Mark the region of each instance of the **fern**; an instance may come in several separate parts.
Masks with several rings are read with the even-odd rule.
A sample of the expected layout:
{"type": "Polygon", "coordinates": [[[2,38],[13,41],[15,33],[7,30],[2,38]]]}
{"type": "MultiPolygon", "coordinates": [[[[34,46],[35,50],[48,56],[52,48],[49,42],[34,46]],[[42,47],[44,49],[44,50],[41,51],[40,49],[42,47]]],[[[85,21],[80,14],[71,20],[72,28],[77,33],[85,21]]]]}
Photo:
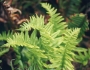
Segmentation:
{"type": "MultiPolygon", "coordinates": [[[[34,31],[31,36],[29,37],[28,32],[23,33],[22,31],[21,33],[15,33],[15,35],[14,34],[12,38],[8,38],[8,40],[7,40],[8,43],[7,44],[4,44],[4,46],[12,46],[12,47],[17,47],[18,46],[18,47],[22,47],[22,50],[20,51],[22,56],[21,56],[22,58],[20,60],[22,60],[23,63],[23,59],[28,58],[27,63],[28,61],[31,61],[29,62],[30,63],[30,67],[34,67],[35,66],[35,68],[37,68],[37,70],[42,70],[43,68],[42,67],[43,67],[42,61],[41,58],[47,58],[46,55],[43,54],[45,52],[43,50],[40,50],[40,48],[38,47],[38,40],[36,36],[36,32],[34,31]],[[38,65],[38,68],[36,67],[36,65],[38,65]],[[39,62],[41,62],[40,64],[39,62]],[[36,61],[37,58],[37,61],[36,61]],[[34,61],[35,61],[35,62],[34,61]],[[33,64],[34,63],[34,64],[33,64]]],[[[21,62],[20,62],[21,63],[21,62]]],[[[24,65],[23,65],[24,66],[24,65]]],[[[31,70],[31,69],[30,70],[31,70]]]]}
{"type": "Polygon", "coordinates": [[[75,51],[77,47],[75,46],[77,43],[77,37],[80,30],[79,28],[68,29],[66,23],[65,21],[64,23],[64,18],[58,14],[56,14],[56,9],[51,7],[51,5],[46,3],[42,3],[42,6],[47,10],[50,17],[48,24],[44,25],[44,17],[42,16],[34,16],[30,17],[30,21],[28,21],[22,24],[19,29],[16,29],[22,32],[12,34],[10,37],[6,34],[0,35],[1,40],[6,40],[7,42],[6,44],[2,45],[2,47],[4,46],[8,46],[8,47],[12,46],[16,53],[16,57],[15,64],[19,64],[19,69],[26,70],[24,69],[31,70],[45,70],[45,68],[49,70],[53,69],[56,70],[74,70],[74,68],[71,62],[74,60],[76,53],[75,55],[75,51]],[[30,36],[29,32],[32,28],[33,30],[33,31],[30,36]],[[37,35],[39,32],[40,36],[38,38],[37,35]],[[4,35],[5,37],[5,38],[3,37],[4,35]],[[49,62],[49,63],[46,62],[50,61],[49,62]]]}
{"type": "Polygon", "coordinates": [[[87,65],[89,60],[90,60],[90,56],[89,58],[90,54],[90,49],[87,50],[87,49],[83,50],[82,52],[78,52],[78,55],[76,55],[76,60],[75,61],[82,64],[83,66],[87,65]]]}
{"type": "MultiPolygon", "coordinates": [[[[13,38],[8,38],[7,41],[8,42],[9,40],[10,44],[10,45],[8,43],[8,46],[11,46],[11,45],[14,46],[15,46],[16,43],[18,47],[19,46],[27,46],[31,48],[35,47],[34,46],[29,44],[28,42],[30,42],[29,38],[28,33],[25,33],[25,36],[23,32],[19,33],[15,33],[13,36],[13,38]]],[[[6,45],[7,47],[7,44],[6,45]]],[[[37,48],[37,47],[36,46],[36,48],[37,48]]]]}
{"type": "Polygon", "coordinates": [[[4,32],[3,31],[0,35],[0,56],[1,56],[5,53],[9,51],[9,46],[8,48],[7,46],[1,47],[4,43],[5,45],[5,40],[7,43],[7,38],[12,37],[13,34],[14,33],[9,31],[8,33],[4,32]]]}
{"type": "Polygon", "coordinates": [[[8,38],[13,36],[13,32],[7,31],[9,32],[2,32],[0,35],[0,40],[4,40],[7,41],[7,37],[8,38]]]}
{"type": "Polygon", "coordinates": [[[43,28],[44,24],[44,17],[42,16],[38,17],[37,15],[35,16],[30,17],[30,21],[25,22],[22,26],[21,24],[21,27],[18,29],[17,30],[23,31],[27,31],[31,30],[31,28],[39,30],[37,29],[42,28],[43,28]],[[40,24],[35,23],[38,22],[40,24]],[[42,20],[41,21],[41,19],[42,19],[42,20]]]}
{"type": "Polygon", "coordinates": [[[77,13],[76,15],[71,17],[70,21],[68,23],[68,28],[80,28],[80,32],[78,36],[78,38],[79,38],[83,37],[81,36],[85,34],[84,33],[88,28],[88,23],[86,19],[85,15],[81,14],[78,15],[77,13]]]}
{"type": "Polygon", "coordinates": [[[66,34],[65,32],[65,38],[63,39],[65,39],[62,45],[61,44],[59,49],[57,49],[60,53],[60,57],[59,61],[56,62],[60,64],[58,69],[63,70],[74,70],[74,66],[73,68],[71,61],[73,61],[73,57],[75,57],[75,53],[73,52],[77,49],[75,49],[75,45],[77,42],[76,37],[77,39],[77,32],[80,30],[78,29],[74,29],[76,30],[71,31],[73,30],[68,30],[66,34]],[[74,43],[71,42],[74,41],[74,43]],[[63,47],[62,48],[62,46],[63,46],[63,47]]]}
{"type": "MultiPolygon", "coordinates": [[[[45,50],[46,52],[47,57],[49,57],[49,61],[50,60],[52,64],[48,66],[46,64],[45,67],[50,68],[58,67],[56,68],[59,69],[57,68],[62,69],[68,69],[68,65],[70,69],[74,69],[70,61],[73,61],[72,57],[75,57],[72,55],[73,56],[70,58],[70,53],[71,54],[73,54],[76,55],[72,52],[68,53],[67,54],[68,50],[71,51],[73,50],[75,46],[73,48],[69,47],[71,49],[67,49],[69,48],[67,47],[71,45],[69,44],[70,45],[66,45],[67,43],[68,42],[69,43],[71,39],[73,40],[75,40],[71,38],[73,38],[74,35],[78,34],[78,29],[76,29],[74,34],[68,32],[67,30],[66,32],[70,33],[69,34],[68,36],[69,38],[66,37],[67,39],[64,40],[67,41],[66,43],[63,44],[65,45],[64,49],[61,44],[61,47],[60,46],[61,43],[62,45],[63,41],[63,37],[59,36],[61,37],[58,37],[60,33],[61,36],[63,34],[63,30],[65,30],[66,26],[64,22],[61,21],[65,20],[60,16],[58,15],[60,14],[56,14],[56,10],[53,8],[52,10],[51,6],[52,5],[50,5],[46,3],[47,4],[42,4],[43,7],[47,9],[48,13],[50,16],[49,23],[46,25],[45,26],[43,22],[42,26],[43,25],[42,27],[41,24],[39,24],[41,22],[42,18],[36,17],[37,18],[33,17],[31,17],[35,19],[35,20],[38,19],[38,24],[33,24],[31,23],[32,22],[32,18],[31,20],[31,22],[27,24],[21,27],[23,30],[26,25],[27,27],[30,23],[32,24],[33,25],[30,25],[33,29],[36,29],[40,31],[40,35],[41,35],[40,39],[41,49],[45,50]],[[57,52],[56,50],[56,53],[55,53],[51,51],[55,51],[55,49],[59,49],[59,51],[57,52]],[[67,55],[70,59],[69,62],[66,58],[67,58],[67,55]],[[60,59],[61,57],[61,62],[60,60],[58,61],[54,61],[58,59],[60,59]],[[61,49],[57,48],[58,47],[60,47],[60,48],[61,49]],[[62,51],[63,48],[63,50],[63,52],[60,51],[62,51]],[[52,54],[52,55],[50,54],[51,52],[52,54]],[[62,57],[60,56],[61,54],[62,56],[62,57]],[[69,65],[67,64],[68,62],[69,64],[69,65]],[[37,25],[38,25],[40,26],[36,26],[37,25]],[[40,22],[39,21],[40,20],[41,21],[40,22]],[[71,36],[69,35],[71,34],[71,36]],[[68,39],[70,38],[70,40],[68,39]],[[59,52],[61,53],[57,53],[59,52]],[[56,59],[54,60],[52,59],[56,59]]],[[[74,46],[76,44],[75,42],[74,46]]],[[[71,47],[73,45],[72,43],[71,47]]],[[[34,21],[33,23],[35,23],[34,21]]],[[[77,38],[76,36],[75,38],[77,38]]]]}
{"type": "Polygon", "coordinates": [[[54,25],[53,31],[62,30],[62,33],[64,31],[67,26],[65,22],[64,23],[64,18],[62,16],[61,17],[59,13],[55,13],[58,11],[53,7],[53,9],[50,4],[45,3],[44,5],[42,2],[41,6],[42,4],[42,7],[46,9],[48,14],[49,14],[50,18],[49,21],[51,24],[55,24],[54,25]]]}

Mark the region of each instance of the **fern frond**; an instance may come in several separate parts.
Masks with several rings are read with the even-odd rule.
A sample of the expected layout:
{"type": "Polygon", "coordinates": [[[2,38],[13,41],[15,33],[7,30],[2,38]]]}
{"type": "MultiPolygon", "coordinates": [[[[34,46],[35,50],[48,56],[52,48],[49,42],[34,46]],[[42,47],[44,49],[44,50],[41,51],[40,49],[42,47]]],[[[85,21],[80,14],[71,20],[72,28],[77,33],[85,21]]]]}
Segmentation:
{"type": "MultiPolygon", "coordinates": [[[[52,61],[52,64],[54,62],[55,63],[56,62],[56,64],[58,64],[57,66],[58,66],[57,69],[59,69],[59,70],[74,70],[74,68],[71,62],[72,62],[74,57],[75,57],[75,54],[74,51],[77,49],[75,48],[76,46],[75,45],[77,43],[77,40],[76,39],[77,39],[78,33],[80,29],[77,28],[77,29],[73,29],[73,31],[72,30],[67,30],[67,33],[65,33],[65,40],[63,41],[63,44],[60,45],[60,48],[56,48],[56,51],[58,51],[59,53],[57,53],[58,54],[58,58],[55,59],[57,61],[51,60],[52,61]],[[74,41],[73,43],[72,41],[74,41]],[[59,59],[58,59],[59,58],[59,59]]],[[[51,66],[53,66],[53,64],[51,66]]]]}
{"type": "MultiPolygon", "coordinates": [[[[35,17],[33,16],[32,18],[33,18],[33,20],[32,19],[30,19],[30,22],[27,23],[25,25],[23,24],[20,30],[26,30],[24,28],[28,27],[27,29],[29,30],[30,28],[28,26],[30,26],[31,28],[39,30],[42,39],[43,39],[43,42],[46,42],[48,43],[54,39],[54,37],[56,37],[60,35],[61,30],[57,30],[56,32],[53,31],[53,28],[54,28],[54,24],[50,24],[49,22],[47,25],[44,25],[44,22],[43,21],[44,21],[44,18],[42,18],[42,16],[40,17],[37,16],[37,17],[35,17]],[[35,22],[38,21],[38,24],[35,22]],[[32,20],[34,23],[32,23],[32,20]],[[45,37],[45,38],[42,38],[42,37],[45,37]],[[46,41],[44,41],[45,39],[46,41]],[[35,21],[35,20],[37,20],[35,21]],[[41,23],[39,24],[39,23],[41,23]],[[52,33],[54,33],[52,34],[52,33]],[[30,25],[29,25],[30,24],[30,25]],[[23,26],[24,25],[24,26],[23,26]],[[57,34],[56,34],[57,33],[57,34]],[[48,41],[48,42],[47,41],[48,41]]],[[[62,26],[62,24],[61,25],[62,26]]],[[[44,44],[45,44],[45,43],[44,44]]]]}
{"type": "Polygon", "coordinates": [[[50,15],[49,23],[50,22],[52,24],[54,24],[54,26],[53,30],[56,31],[59,29],[63,31],[67,26],[65,22],[64,23],[64,18],[62,16],[61,17],[59,13],[55,13],[58,11],[53,7],[53,9],[50,4],[46,3],[42,3],[42,5],[41,3],[42,7],[46,9],[48,14],[50,15]]]}
{"type": "Polygon", "coordinates": [[[10,37],[11,39],[13,35],[13,32],[7,31],[9,32],[2,32],[0,35],[0,56],[1,56],[5,53],[9,51],[9,47],[7,46],[2,47],[3,44],[4,46],[5,42],[3,41],[8,41],[6,40],[10,37]],[[6,47],[8,48],[5,48],[6,47]]]}
{"type": "MultiPolygon", "coordinates": [[[[59,38],[59,41],[56,40],[56,38],[54,42],[55,43],[51,42],[52,43],[55,45],[49,45],[55,48],[53,48],[54,50],[53,49],[54,53],[52,52],[53,55],[56,55],[54,56],[49,55],[49,59],[52,64],[48,65],[44,65],[48,68],[56,68],[56,70],[74,70],[74,68],[72,64],[72,61],[74,61],[73,58],[74,58],[76,54],[73,52],[76,50],[76,46],[75,46],[77,43],[77,37],[80,30],[80,29],[77,28],[72,30],[70,29],[65,32],[68,32],[64,34],[64,37],[59,38]],[[56,44],[59,43],[58,45],[56,44]],[[75,42],[72,42],[73,41],[75,42]]],[[[46,43],[45,42],[41,42],[45,44],[42,45],[45,46],[46,45],[47,47],[46,43]]],[[[43,38],[43,41],[45,41],[49,39],[44,40],[43,38]]]]}
{"type": "Polygon", "coordinates": [[[8,38],[13,36],[13,32],[7,31],[9,32],[2,32],[0,35],[0,40],[5,40],[6,42],[7,38],[8,38]]]}
{"type": "Polygon", "coordinates": [[[87,64],[90,59],[89,55],[90,57],[90,49],[86,50],[88,49],[84,49],[84,51],[78,52],[78,54],[76,56],[76,60],[75,61],[84,65],[84,66],[87,65],[87,64]]]}
{"type": "Polygon", "coordinates": [[[44,53],[45,51],[40,49],[39,44],[38,46],[39,42],[39,41],[36,35],[36,31],[34,30],[32,34],[31,35],[30,37],[28,34],[28,32],[23,33],[25,32],[17,33],[15,33],[12,38],[8,38],[7,41],[9,43],[7,43],[2,46],[13,46],[11,47],[16,48],[18,45],[18,48],[22,48],[22,50],[20,50],[19,54],[20,52],[22,56],[21,60],[27,58],[28,59],[27,62],[28,60],[30,64],[30,68],[33,64],[33,67],[37,65],[38,65],[38,69],[36,70],[42,70],[43,68],[43,61],[40,59],[44,58],[48,58],[47,57],[44,53]]]}
{"type": "Polygon", "coordinates": [[[4,45],[4,47],[1,46],[5,44],[5,42],[3,41],[7,41],[7,40],[10,36],[10,39],[13,35],[13,32],[7,31],[9,32],[2,32],[0,35],[0,56],[1,56],[7,52],[9,51],[9,48],[10,47],[6,46],[7,47],[6,49],[4,45]]]}
{"type": "MultiPolygon", "coordinates": [[[[65,22],[63,22],[64,20],[64,18],[58,14],[56,14],[56,9],[52,8],[51,9],[51,5],[46,3],[42,3],[42,6],[47,10],[49,15],[50,15],[49,24],[53,24],[53,30],[54,32],[58,30],[61,30],[62,34],[64,31],[66,30],[64,30],[67,26],[65,22]],[[59,25],[59,23],[60,23],[60,24],[59,25]]],[[[37,15],[35,16],[30,17],[30,21],[28,21],[22,25],[21,26],[18,30],[25,31],[29,31],[31,28],[39,30],[39,29],[43,29],[45,27],[44,22],[44,17],[42,16],[38,17],[37,15]],[[37,22],[37,23],[36,24],[36,22],[37,22]]]]}
{"type": "Polygon", "coordinates": [[[23,25],[21,25],[19,29],[16,30],[20,30],[23,31],[27,31],[31,30],[31,28],[39,30],[37,29],[42,28],[43,28],[44,24],[44,17],[41,15],[39,18],[37,15],[35,16],[30,17],[30,21],[25,22],[23,25]]]}
{"type": "Polygon", "coordinates": [[[76,15],[71,17],[71,21],[68,22],[68,27],[71,28],[80,28],[80,32],[78,36],[78,38],[81,38],[84,33],[88,28],[88,23],[86,19],[85,15],[81,14],[76,14],[76,15]]]}
{"type": "MultiPolygon", "coordinates": [[[[29,37],[28,32],[25,32],[25,35],[24,32],[20,32],[22,33],[15,33],[12,38],[8,38],[7,41],[8,42],[10,43],[4,45],[9,46],[15,46],[13,47],[18,46],[26,46],[30,48],[36,48],[34,47],[39,48],[36,46],[34,46],[30,44],[31,41],[29,37]]],[[[37,39],[36,37],[35,40],[37,39]]],[[[36,43],[38,43],[37,41],[36,43]]]]}

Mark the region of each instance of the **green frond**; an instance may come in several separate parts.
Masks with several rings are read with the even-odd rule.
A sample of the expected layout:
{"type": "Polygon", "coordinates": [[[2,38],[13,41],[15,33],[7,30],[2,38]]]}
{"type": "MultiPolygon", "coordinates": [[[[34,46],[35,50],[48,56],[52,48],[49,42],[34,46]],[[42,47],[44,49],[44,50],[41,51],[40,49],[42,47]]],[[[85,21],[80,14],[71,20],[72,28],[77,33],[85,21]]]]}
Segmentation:
{"type": "Polygon", "coordinates": [[[47,58],[47,57],[44,53],[45,51],[40,49],[39,44],[38,46],[39,42],[39,41],[36,35],[36,30],[34,30],[32,34],[31,35],[30,37],[28,34],[28,32],[15,33],[12,38],[8,38],[7,41],[9,43],[7,43],[2,46],[13,46],[11,47],[16,48],[17,46],[18,49],[16,51],[20,53],[19,56],[20,56],[21,53],[21,57],[23,57],[18,59],[21,60],[22,60],[22,63],[24,59],[25,61],[25,57],[30,64],[30,67],[34,67],[35,65],[35,70],[37,67],[37,70],[43,70],[43,63],[42,58],[47,58]],[[22,50],[18,50],[20,49],[18,48],[22,48],[22,50]]]}
{"type": "MultiPolygon", "coordinates": [[[[28,32],[24,32],[26,33],[22,32],[20,33],[15,33],[12,38],[8,38],[7,41],[8,42],[10,43],[4,45],[7,46],[14,46],[12,47],[19,46],[26,46],[30,48],[39,48],[36,46],[32,46],[34,45],[29,43],[32,43],[30,42],[34,40],[30,40],[30,38],[28,34],[28,32]]],[[[33,39],[36,40],[38,38],[33,39]]],[[[34,37],[34,36],[33,35],[33,37],[34,37]]],[[[37,43],[37,42],[36,41],[36,43],[37,43]]]]}
{"type": "Polygon", "coordinates": [[[77,42],[77,38],[79,30],[77,27],[77,29],[69,30],[67,30],[67,34],[66,32],[64,38],[65,40],[62,42],[64,43],[60,45],[60,48],[57,48],[56,52],[57,50],[60,54],[60,56],[59,58],[58,56],[59,60],[57,60],[57,65],[58,63],[57,67],[58,65],[60,66],[56,69],[63,70],[74,70],[74,68],[72,64],[72,61],[75,61],[72,59],[76,56],[75,55],[74,51],[76,50],[76,46],[75,45],[77,42]],[[74,42],[72,42],[73,39],[74,42]]]}
{"type": "Polygon", "coordinates": [[[30,21],[25,22],[22,26],[21,24],[21,27],[18,29],[16,30],[27,31],[31,30],[31,28],[35,29],[39,30],[37,29],[43,28],[44,24],[44,17],[41,15],[40,17],[36,15],[37,16],[34,16],[30,17],[30,21]]]}
{"type": "MultiPolygon", "coordinates": [[[[49,15],[50,15],[49,24],[53,24],[53,30],[54,32],[58,30],[62,30],[60,31],[62,32],[66,31],[64,30],[67,26],[65,22],[64,23],[64,18],[63,17],[58,14],[60,13],[56,14],[56,9],[52,8],[51,9],[51,5],[46,3],[42,3],[42,6],[47,10],[49,15]],[[46,7],[46,5],[47,5],[47,6],[46,7]]],[[[44,22],[44,18],[45,17],[41,16],[40,17],[36,15],[37,16],[34,16],[30,17],[30,21],[25,22],[22,26],[21,24],[21,26],[18,30],[24,31],[28,31],[32,29],[31,28],[39,30],[43,29],[45,27],[44,22]]]]}
{"type": "MultiPolygon", "coordinates": [[[[70,29],[68,29],[64,35],[64,37],[61,37],[57,38],[59,37],[55,38],[54,39],[52,43],[52,39],[49,46],[54,47],[53,48],[54,54],[52,51],[52,56],[50,55],[48,56],[50,61],[52,64],[48,65],[44,65],[48,68],[56,68],[56,70],[68,70],[66,69],[70,70],[74,70],[74,68],[72,64],[72,61],[74,61],[73,58],[74,58],[76,54],[73,52],[76,50],[76,46],[75,46],[77,43],[77,37],[80,30],[81,29],[76,28],[72,30],[70,29]],[[58,38],[58,40],[56,39],[58,38]],[[72,42],[73,41],[75,42],[72,42]]],[[[48,44],[44,42],[48,42],[45,40],[49,40],[44,38],[42,42],[40,43],[44,43],[43,46],[46,46],[44,45],[48,46],[49,45],[45,45],[48,44]]]]}
{"type": "Polygon", "coordinates": [[[47,3],[42,3],[42,5],[41,3],[42,7],[46,9],[48,14],[49,14],[50,17],[49,22],[49,23],[54,24],[54,28],[53,29],[54,31],[61,30],[62,30],[62,33],[63,31],[67,26],[65,22],[64,23],[64,19],[61,15],[60,17],[60,14],[56,12],[58,11],[53,7],[51,7],[51,5],[47,3]]]}
{"type": "Polygon", "coordinates": [[[4,54],[9,51],[9,47],[8,46],[4,46],[3,47],[1,46],[5,44],[4,40],[5,41],[7,41],[7,40],[10,36],[10,39],[13,35],[13,32],[7,31],[9,32],[2,32],[0,35],[0,56],[2,56],[4,54]]]}
{"type": "Polygon", "coordinates": [[[86,19],[85,15],[81,14],[76,14],[76,15],[71,17],[70,21],[68,23],[68,28],[80,28],[80,32],[78,36],[78,38],[81,38],[84,33],[88,28],[88,23],[86,19]]]}
{"type": "Polygon", "coordinates": [[[70,70],[74,70],[74,68],[71,62],[72,60],[73,62],[73,57],[75,57],[75,53],[73,52],[77,49],[74,48],[76,47],[75,44],[77,43],[77,39],[76,41],[78,35],[79,29],[77,28],[78,29],[69,30],[68,29],[66,34],[65,32],[65,39],[63,47],[62,46],[61,44],[59,51],[60,49],[60,58],[61,56],[59,63],[60,61],[60,67],[58,67],[62,70],[68,70],[66,69],[70,70]],[[75,42],[72,42],[73,41],[75,42]]]}
{"type": "Polygon", "coordinates": [[[7,31],[9,32],[2,32],[0,35],[0,40],[5,40],[6,42],[7,38],[8,38],[13,36],[13,32],[7,31]]]}
{"type": "Polygon", "coordinates": [[[78,52],[78,54],[76,56],[76,60],[75,61],[84,65],[84,66],[87,65],[87,64],[90,59],[89,55],[90,57],[90,49],[86,50],[88,49],[84,49],[84,51],[78,52]]]}
{"type": "Polygon", "coordinates": [[[7,31],[9,32],[2,32],[0,35],[0,56],[2,56],[4,54],[9,51],[9,47],[7,46],[2,47],[3,44],[4,46],[5,42],[5,40],[6,42],[9,37],[11,38],[13,36],[13,32],[7,31]]]}

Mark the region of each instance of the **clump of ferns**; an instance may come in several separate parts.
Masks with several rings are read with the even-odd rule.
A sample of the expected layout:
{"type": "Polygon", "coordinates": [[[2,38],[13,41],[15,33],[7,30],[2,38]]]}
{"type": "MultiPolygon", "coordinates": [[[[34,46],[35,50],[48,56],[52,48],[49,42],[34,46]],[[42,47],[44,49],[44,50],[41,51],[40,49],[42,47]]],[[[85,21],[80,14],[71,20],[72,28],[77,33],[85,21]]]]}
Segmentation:
{"type": "MultiPolygon", "coordinates": [[[[55,12],[57,11],[56,9],[51,7],[51,5],[46,3],[42,3],[41,6],[47,10],[47,14],[49,14],[50,18],[49,18],[47,23],[45,26],[44,18],[45,17],[41,15],[39,16],[32,16],[30,17],[30,21],[28,21],[22,24],[19,29],[16,29],[22,32],[11,34],[12,33],[5,34],[7,33],[0,34],[0,40],[5,40],[8,42],[1,46],[2,47],[7,46],[9,49],[11,45],[16,53],[16,56],[14,64],[15,65],[18,65],[18,68],[16,69],[23,70],[46,70],[44,69],[52,70],[50,69],[59,70],[74,70],[74,66],[72,65],[72,61],[74,61],[74,59],[77,55],[76,56],[75,52],[81,51],[82,48],[75,47],[78,42],[77,38],[80,31],[80,28],[75,28],[69,29],[65,21],[64,23],[64,18],[58,13],[55,12]],[[31,34],[32,35],[29,35],[29,31],[33,30],[31,34]],[[38,38],[37,34],[40,34],[38,38]],[[76,50],[77,49],[79,50],[76,50]]],[[[3,49],[0,53],[1,54],[3,55],[5,53],[1,53],[4,51],[3,49]]],[[[12,64],[12,70],[14,69],[12,64]]]]}

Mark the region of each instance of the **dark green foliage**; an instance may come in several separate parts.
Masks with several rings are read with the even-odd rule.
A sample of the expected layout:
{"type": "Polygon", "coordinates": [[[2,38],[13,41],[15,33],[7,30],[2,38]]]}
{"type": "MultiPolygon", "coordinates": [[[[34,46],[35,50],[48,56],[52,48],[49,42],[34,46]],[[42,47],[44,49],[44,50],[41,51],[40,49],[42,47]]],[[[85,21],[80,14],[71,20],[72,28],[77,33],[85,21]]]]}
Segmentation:
{"type": "Polygon", "coordinates": [[[85,31],[89,29],[88,24],[89,24],[87,20],[86,21],[86,16],[83,14],[77,14],[73,16],[72,15],[69,22],[68,23],[68,28],[80,28],[80,32],[78,36],[78,38],[81,38],[84,34],[85,31]]]}
{"type": "Polygon", "coordinates": [[[81,2],[81,0],[71,0],[66,4],[68,4],[67,7],[66,11],[65,9],[66,13],[66,16],[68,16],[72,15],[76,13],[79,13],[80,11],[80,9],[76,7],[79,7],[81,2]]]}
{"type": "Polygon", "coordinates": [[[79,13],[80,11],[79,7],[80,7],[81,0],[59,0],[59,5],[61,12],[62,12],[64,17],[68,17],[69,19],[70,15],[76,14],[74,13],[79,13]]]}

